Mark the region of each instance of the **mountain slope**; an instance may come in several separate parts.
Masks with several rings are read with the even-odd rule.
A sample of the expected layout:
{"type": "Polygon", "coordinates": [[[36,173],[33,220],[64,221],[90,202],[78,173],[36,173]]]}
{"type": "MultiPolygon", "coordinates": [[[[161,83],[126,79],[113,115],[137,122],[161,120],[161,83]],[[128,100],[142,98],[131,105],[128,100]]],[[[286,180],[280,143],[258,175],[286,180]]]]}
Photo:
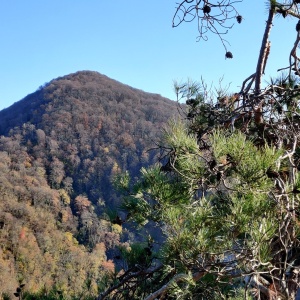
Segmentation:
{"type": "Polygon", "coordinates": [[[153,148],[162,128],[170,117],[178,114],[176,103],[155,94],[146,93],[118,82],[96,72],[82,71],[53,80],[15,104],[0,112],[0,219],[0,291],[12,293],[18,281],[23,281],[30,292],[38,292],[43,286],[48,290],[55,287],[70,295],[97,291],[97,279],[104,272],[113,268],[113,262],[105,259],[113,257],[114,246],[121,244],[127,245],[132,235],[114,221],[115,214],[109,211],[116,208],[119,203],[117,194],[113,191],[111,180],[118,173],[128,169],[133,176],[137,175],[141,167],[151,164],[157,160],[155,151],[147,151],[153,148]],[[87,281],[94,287],[87,289],[85,285],[87,281]],[[32,255],[29,249],[35,249],[32,255]],[[4,285],[9,279],[10,285],[4,285]]]}
{"type": "Polygon", "coordinates": [[[73,74],[54,80],[47,84],[40,90],[28,96],[11,107],[0,112],[0,134],[8,134],[9,130],[18,127],[13,134],[21,134],[25,140],[30,141],[29,153],[36,158],[44,159],[52,187],[59,187],[64,177],[72,176],[75,181],[73,187],[78,193],[87,193],[92,201],[96,201],[99,196],[107,193],[107,189],[109,176],[119,170],[130,169],[135,175],[142,165],[153,162],[153,153],[144,151],[154,146],[154,142],[162,127],[171,116],[178,112],[175,103],[158,95],[146,93],[119,83],[95,72],[86,71],[73,74]],[[60,170],[64,175],[56,176],[60,170]],[[59,161],[63,162],[63,166],[59,167],[59,161]]]}

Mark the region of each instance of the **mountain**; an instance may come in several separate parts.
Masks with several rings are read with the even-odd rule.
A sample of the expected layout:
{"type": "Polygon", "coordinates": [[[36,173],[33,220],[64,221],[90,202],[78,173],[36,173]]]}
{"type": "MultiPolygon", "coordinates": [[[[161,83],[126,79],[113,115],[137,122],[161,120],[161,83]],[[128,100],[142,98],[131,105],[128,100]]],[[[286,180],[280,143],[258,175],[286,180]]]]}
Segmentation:
{"type": "Polygon", "coordinates": [[[116,246],[122,245],[127,247],[135,235],[121,225],[123,216],[118,210],[120,200],[112,185],[112,180],[115,175],[127,169],[133,177],[138,175],[140,168],[157,162],[157,150],[149,151],[155,144],[161,134],[161,130],[169,118],[178,115],[177,104],[156,94],[147,93],[118,82],[96,72],[80,71],[51,81],[9,108],[0,111],[0,284],[0,296],[12,295],[19,283],[25,283],[24,289],[32,293],[60,291],[69,296],[96,296],[99,285],[99,279],[114,268],[113,254],[116,246]]]}

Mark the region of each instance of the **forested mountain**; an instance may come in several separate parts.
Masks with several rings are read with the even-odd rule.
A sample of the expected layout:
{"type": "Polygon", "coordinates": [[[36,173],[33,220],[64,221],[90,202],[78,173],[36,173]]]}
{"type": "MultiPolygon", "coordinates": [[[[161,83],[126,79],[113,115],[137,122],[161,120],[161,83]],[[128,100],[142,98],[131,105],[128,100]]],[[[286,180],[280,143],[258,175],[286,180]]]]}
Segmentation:
{"type": "Polygon", "coordinates": [[[157,152],[148,150],[155,147],[155,141],[169,118],[178,114],[176,103],[159,95],[147,93],[120,83],[96,72],[82,71],[53,80],[10,107],[0,112],[0,282],[0,297],[6,294],[12,295],[18,285],[24,283],[24,289],[33,293],[40,292],[60,291],[69,296],[97,295],[99,282],[105,272],[113,269],[115,263],[106,256],[118,244],[129,245],[131,235],[123,231],[120,217],[114,211],[120,202],[112,187],[112,178],[121,171],[128,170],[132,176],[137,175],[141,167],[154,163],[157,159],[157,152]]]}

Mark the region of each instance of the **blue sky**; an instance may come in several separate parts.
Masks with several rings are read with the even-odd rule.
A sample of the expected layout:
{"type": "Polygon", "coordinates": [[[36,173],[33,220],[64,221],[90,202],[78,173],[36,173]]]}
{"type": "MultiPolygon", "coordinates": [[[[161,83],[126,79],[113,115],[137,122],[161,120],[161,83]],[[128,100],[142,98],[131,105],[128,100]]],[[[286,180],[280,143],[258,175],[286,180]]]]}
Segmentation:
{"type": "MultiPolygon", "coordinates": [[[[224,76],[224,84],[231,83],[231,92],[238,91],[244,79],[254,72],[267,14],[265,0],[245,0],[235,6],[244,19],[241,24],[236,24],[226,37],[231,45],[227,47],[233,54],[234,58],[225,60],[225,51],[217,37],[209,34],[209,41],[196,42],[197,32],[196,23],[183,24],[177,28],[172,28],[172,20],[177,0],[153,0],[149,1],[135,0],[88,0],[1,0],[0,5],[0,35],[1,39],[0,56],[0,110],[7,107],[20,100],[46,82],[58,77],[81,70],[90,70],[97,71],[121,82],[146,91],[160,94],[174,100],[173,80],[200,80],[202,76],[208,84],[218,85],[219,78],[224,76]]],[[[272,43],[270,59],[265,79],[275,75],[278,68],[288,66],[288,57],[296,36],[295,26],[298,21],[291,18],[276,17],[270,39],[272,43]]]]}

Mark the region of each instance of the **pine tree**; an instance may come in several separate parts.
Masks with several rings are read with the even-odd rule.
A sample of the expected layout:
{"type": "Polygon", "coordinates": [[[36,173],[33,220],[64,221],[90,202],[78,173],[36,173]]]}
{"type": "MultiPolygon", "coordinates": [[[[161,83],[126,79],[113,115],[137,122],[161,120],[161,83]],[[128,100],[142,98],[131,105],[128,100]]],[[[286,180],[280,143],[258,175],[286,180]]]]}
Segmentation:
{"type": "MultiPolygon", "coordinates": [[[[179,100],[185,100],[186,106],[182,107],[185,119],[170,122],[159,145],[162,154],[160,163],[147,169],[142,169],[140,178],[134,183],[127,174],[118,177],[117,184],[124,194],[123,206],[138,224],[143,225],[150,221],[155,222],[162,230],[165,240],[159,251],[148,260],[148,264],[137,269],[128,270],[127,274],[107,291],[101,294],[98,299],[124,299],[124,291],[134,299],[296,299],[299,285],[300,257],[300,206],[300,121],[299,60],[296,53],[300,40],[300,20],[296,26],[296,40],[290,56],[290,65],[286,68],[287,72],[272,80],[266,87],[262,88],[261,81],[271,47],[269,37],[275,15],[298,17],[298,1],[285,1],[281,3],[271,0],[269,4],[268,16],[255,72],[245,80],[240,91],[229,95],[224,89],[214,93],[203,83],[188,82],[174,86],[179,100]]],[[[213,11],[218,9],[222,11],[233,7],[234,1],[215,2],[211,1],[185,1],[179,4],[175,18],[181,13],[180,22],[189,21],[187,17],[194,16],[197,20],[209,22],[213,11]]],[[[243,18],[233,9],[239,24],[243,18]]],[[[225,46],[227,59],[231,56],[228,52],[225,46]]]]}

